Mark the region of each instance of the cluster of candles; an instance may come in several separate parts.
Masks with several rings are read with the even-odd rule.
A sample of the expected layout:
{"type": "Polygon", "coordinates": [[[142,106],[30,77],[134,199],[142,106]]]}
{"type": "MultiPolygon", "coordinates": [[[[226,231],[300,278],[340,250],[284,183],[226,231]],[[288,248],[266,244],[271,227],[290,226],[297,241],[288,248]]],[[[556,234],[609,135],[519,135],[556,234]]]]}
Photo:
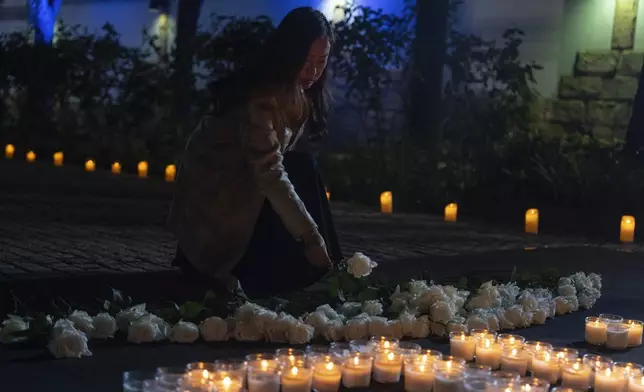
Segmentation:
{"type": "Polygon", "coordinates": [[[550,344],[543,342],[526,342],[524,336],[505,334],[498,335],[494,332],[483,330],[474,330],[469,333],[461,332],[453,332],[450,336],[451,356],[473,362],[470,368],[479,367],[481,371],[477,380],[479,387],[468,387],[468,377],[465,378],[465,391],[500,391],[504,392],[521,391],[549,391],[551,386],[561,382],[561,390],[586,391],[593,386],[595,392],[644,392],[644,367],[633,363],[614,362],[609,358],[597,355],[587,354],[580,358],[578,350],[567,348],[555,348],[550,344]],[[505,379],[505,384],[499,389],[489,388],[494,379],[505,379]],[[525,377],[529,372],[531,377],[525,377]]]}
{"type": "Polygon", "coordinates": [[[591,345],[600,346],[604,346],[609,349],[618,350],[641,346],[644,327],[644,322],[636,320],[624,320],[621,316],[609,314],[601,314],[597,317],[587,317],[585,321],[585,341],[591,345]]]}
{"type": "MultiPolygon", "coordinates": [[[[167,182],[175,182],[177,171],[176,165],[170,164],[165,167],[164,173],[164,177],[167,182]]],[[[140,161],[137,165],[137,175],[142,178],[147,178],[149,165],[147,161],[140,161]]],[[[52,158],[54,166],[59,167],[64,166],[64,154],[61,150],[54,153],[52,158]]],[[[96,161],[92,159],[86,159],[84,166],[85,171],[90,172],[96,171],[96,161]]],[[[13,159],[15,152],[15,148],[12,144],[5,145],[5,157],[8,159],[13,159]]],[[[111,163],[110,169],[113,174],[120,174],[122,170],[122,166],[119,161],[111,163]]],[[[27,152],[25,157],[27,162],[31,163],[36,161],[36,153],[31,150],[27,152]]]]}

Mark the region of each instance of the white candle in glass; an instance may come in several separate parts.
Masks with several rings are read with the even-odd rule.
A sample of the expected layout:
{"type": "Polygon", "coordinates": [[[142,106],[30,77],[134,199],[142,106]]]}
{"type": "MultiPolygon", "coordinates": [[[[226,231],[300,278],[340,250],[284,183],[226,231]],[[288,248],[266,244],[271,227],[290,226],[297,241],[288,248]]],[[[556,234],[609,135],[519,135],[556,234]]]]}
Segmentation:
{"type": "Polygon", "coordinates": [[[297,363],[301,366],[286,366],[283,370],[281,376],[281,382],[282,392],[310,392],[312,388],[312,371],[310,367],[297,363]]]}
{"type": "Polygon", "coordinates": [[[455,357],[459,357],[464,359],[467,361],[472,361],[474,358],[476,346],[476,341],[474,337],[464,332],[450,332],[450,354],[455,357]]]}
{"type": "Polygon", "coordinates": [[[595,373],[599,368],[599,370],[607,368],[612,366],[613,362],[610,358],[605,357],[598,355],[588,354],[583,355],[583,362],[588,365],[591,369],[592,374],[591,377],[591,386],[595,385],[594,384],[595,373]]]}
{"type": "Polygon", "coordinates": [[[629,325],[622,323],[611,323],[607,325],[607,332],[606,347],[610,349],[621,350],[628,348],[629,325]]]}
{"type": "Polygon", "coordinates": [[[368,346],[373,350],[380,351],[384,350],[385,351],[393,350],[397,347],[399,340],[394,338],[382,336],[375,336],[370,339],[368,346]]]}
{"type": "Polygon", "coordinates": [[[464,377],[465,379],[464,364],[451,361],[438,361],[433,364],[435,376],[433,387],[433,392],[462,392],[464,388],[464,377]]]}
{"type": "Polygon", "coordinates": [[[606,343],[607,333],[607,324],[597,317],[587,317],[585,320],[585,341],[590,344],[595,345],[602,345],[606,343]]]}
{"type": "Polygon", "coordinates": [[[644,368],[640,365],[635,363],[625,362],[615,362],[612,366],[612,371],[615,373],[620,373],[627,377],[642,375],[644,371],[644,368]]]}
{"type": "Polygon", "coordinates": [[[644,392],[644,376],[639,375],[641,376],[635,376],[630,378],[628,384],[628,392],[644,392]]]}
{"type": "Polygon", "coordinates": [[[501,345],[495,342],[490,339],[485,339],[478,342],[476,348],[476,363],[480,365],[484,365],[489,366],[493,369],[499,369],[501,362],[501,345]]]}
{"type": "Polygon", "coordinates": [[[616,373],[611,370],[611,368],[605,368],[595,372],[594,388],[594,392],[616,392],[623,391],[627,385],[627,381],[626,377],[622,374],[616,373]]]}
{"type": "Polygon", "coordinates": [[[528,353],[528,369],[531,370],[532,362],[533,357],[537,354],[543,351],[548,352],[553,348],[551,344],[543,342],[537,341],[527,341],[523,346],[524,351],[528,353]]]}
{"type": "Polygon", "coordinates": [[[575,388],[587,390],[591,385],[591,381],[592,369],[579,358],[573,361],[567,361],[562,364],[562,386],[570,388],[575,388]]]}
{"type": "Polygon", "coordinates": [[[261,369],[255,369],[249,366],[247,380],[248,392],[280,392],[280,375],[278,370],[274,368],[262,371],[261,369]]]}
{"type": "Polygon", "coordinates": [[[525,338],[521,336],[512,334],[500,334],[497,338],[497,342],[501,344],[502,347],[517,347],[521,348],[525,342],[525,338]]]}
{"type": "Polygon", "coordinates": [[[342,382],[345,387],[350,388],[367,388],[370,386],[373,361],[373,357],[368,353],[357,353],[346,360],[342,372],[342,382]]]}
{"type": "Polygon", "coordinates": [[[509,346],[504,349],[502,353],[501,360],[501,370],[505,371],[510,372],[518,373],[520,376],[524,376],[526,374],[528,365],[528,354],[521,349],[517,346],[509,346]]]}
{"type": "Polygon", "coordinates": [[[433,386],[435,375],[431,363],[415,360],[413,361],[406,361],[404,369],[404,388],[406,392],[420,392],[431,391],[433,386]]]}
{"type": "Polygon", "coordinates": [[[628,339],[628,347],[637,347],[642,345],[642,338],[644,330],[644,324],[642,321],[634,320],[626,320],[623,322],[629,326],[628,339]]]}
{"type": "Polygon", "coordinates": [[[623,322],[623,317],[618,315],[610,314],[600,314],[599,316],[600,320],[607,324],[612,323],[619,323],[623,322]]]}
{"type": "Polygon", "coordinates": [[[532,360],[532,375],[537,378],[543,379],[547,381],[551,384],[555,384],[558,382],[560,373],[560,366],[556,357],[553,357],[550,352],[541,352],[534,356],[532,360]]]}
{"type": "Polygon", "coordinates": [[[520,391],[541,392],[548,392],[550,389],[550,383],[547,381],[542,379],[531,377],[522,377],[519,383],[520,391]]]}
{"type": "Polygon", "coordinates": [[[400,353],[393,351],[382,351],[377,353],[374,362],[373,377],[376,382],[383,383],[397,383],[400,379],[402,368],[402,356],[400,353]]]}
{"type": "Polygon", "coordinates": [[[243,381],[241,377],[225,376],[221,378],[214,381],[215,390],[218,392],[240,392],[243,387],[243,381]]]}
{"type": "Polygon", "coordinates": [[[318,358],[313,366],[313,389],[319,392],[335,392],[339,391],[342,374],[342,365],[330,356],[323,356],[318,358]]]}

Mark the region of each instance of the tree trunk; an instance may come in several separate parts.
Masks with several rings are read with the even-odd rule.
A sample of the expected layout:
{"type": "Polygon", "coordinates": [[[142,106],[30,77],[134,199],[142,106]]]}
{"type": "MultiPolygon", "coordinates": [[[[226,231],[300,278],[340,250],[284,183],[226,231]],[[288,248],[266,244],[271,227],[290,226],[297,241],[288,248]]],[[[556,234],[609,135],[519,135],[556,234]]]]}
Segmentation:
{"type": "Polygon", "coordinates": [[[414,138],[427,142],[430,149],[438,148],[442,139],[441,125],[443,116],[442,109],[443,75],[446,56],[450,0],[417,0],[416,5],[416,35],[413,45],[413,65],[414,69],[411,90],[411,128],[414,138]]]}
{"type": "Polygon", "coordinates": [[[639,76],[638,87],[634,102],[633,103],[632,113],[627,130],[626,137],[625,151],[633,153],[644,147],[644,66],[643,66],[639,76]]]}
{"type": "Polygon", "coordinates": [[[179,129],[184,129],[189,126],[193,101],[191,96],[194,89],[193,58],[195,51],[195,38],[197,30],[199,18],[203,0],[180,0],[178,10],[176,50],[174,64],[174,114],[179,129]]]}

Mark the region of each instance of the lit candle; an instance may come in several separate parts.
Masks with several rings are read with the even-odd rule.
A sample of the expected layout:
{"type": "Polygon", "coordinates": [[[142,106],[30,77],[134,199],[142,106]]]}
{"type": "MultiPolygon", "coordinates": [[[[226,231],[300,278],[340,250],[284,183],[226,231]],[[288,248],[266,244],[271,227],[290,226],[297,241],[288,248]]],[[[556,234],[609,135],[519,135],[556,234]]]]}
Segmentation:
{"type": "Polygon", "coordinates": [[[606,347],[610,349],[623,350],[628,347],[629,327],[630,328],[628,324],[620,323],[611,323],[607,325],[607,332],[606,347]]]}
{"type": "Polygon", "coordinates": [[[53,154],[53,160],[54,166],[58,167],[63,166],[64,159],[64,155],[62,151],[61,153],[60,151],[53,154]]]}
{"type": "Polygon", "coordinates": [[[295,366],[299,362],[305,361],[306,357],[306,353],[302,350],[290,348],[284,348],[278,349],[276,351],[277,362],[283,365],[285,364],[291,366],[295,366]]]}
{"type": "Polygon", "coordinates": [[[434,392],[459,392],[463,391],[465,374],[463,365],[452,361],[438,361],[433,365],[435,374],[434,383],[434,392]]]}
{"type": "Polygon", "coordinates": [[[621,220],[620,231],[620,241],[624,243],[630,243],[634,242],[635,230],[635,218],[632,216],[623,216],[621,220]]]}
{"type": "Polygon", "coordinates": [[[328,201],[330,201],[331,193],[327,190],[325,190],[326,197],[328,201]]]}
{"type": "Polygon", "coordinates": [[[278,369],[274,367],[268,367],[268,361],[265,361],[266,365],[262,370],[262,367],[257,368],[249,366],[247,380],[248,392],[280,392],[280,375],[278,369]]]}
{"type": "Polygon", "coordinates": [[[344,386],[348,388],[368,388],[371,382],[371,378],[373,359],[371,355],[367,353],[358,353],[354,356],[346,360],[345,365],[342,371],[342,381],[344,386]]]}
{"type": "Polygon", "coordinates": [[[26,158],[27,162],[31,163],[35,161],[36,160],[36,156],[35,152],[31,151],[28,151],[26,155],[26,158]]]}
{"type": "Polygon", "coordinates": [[[165,171],[165,181],[168,182],[174,182],[176,177],[176,166],[173,164],[171,164],[166,166],[165,171]]]}
{"type": "Polygon", "coordinates": [[[611,368],[606,368],[595,373],[594,388],[594,392],[613,392],[622,391],[628,386],[626,377],[622,374],[617,373],[612,371],[611,368]]]}
{"type": "Polygon", "coordinates": [[[642,321],[634,320],[625,320],[624,322],[629,326],[628,337],[628,347],[637,347],[642,345],[642,337],[644,328],[644,324],[642,321]]]}
{"type": "Polygon", "coordinates": [[[606,343],[606,339],[607,335],[606,330],[606,323],[605,323],[597,317],[586,317],[585,322],[585,341],[590,344],[595,345],[602,345],[606,343]]]}
{"type": "Polygon", "coordinates": [[[642,375],[644,368],[640,365],[634,363],[626,362],[615,362],[612,367],[612,371],[615,373],[619,373],[623,375],[628,378],[629,377],[642,375]]]}
{"type": "Polygon", "coordinates": [[[399,340],[398,339],[382,336],[373,336],[369,341],[368,345],[371,350],[380,351],[387,351],[392,350],[398,347],[399,340]]]}
{"type": "Polygon", "coordinates": [[[525,219],[525,232],[531,234],[538,234],[539,218],[539,213],[538,209],[533,208],[526,210],[525,219]]]}
{"type": "Polygon", "coordinates": [[[415,361],[406,362],[404,372],[404,388],[406,392],[418,392],[431,391],[433,386],[435,376],[431,363],[427,363],[423,361],[415,360],[415,361]]]}
{"type": "Polygon", "coordinates": [[[553,348],[551,344],[543,342],[535,341],[531,341],[524,343],[523,348],[528,354],[528,369],[531,370],[531,365],[533,357],[540,352],[549,352],[553,348]]]}
{"type": "Polygon", "coordinates": [[[477,341],[482,341],[486,339],[488,339],[492,341],[495,341],[497,337],[497,333],[486,329],[473,329],[470,331],[470,335],[474,337],[477,341]]]}
{"type": "Polygon", "coordinates": [[[392,192],[390,191],[386,191],[381,193],[380,197],[381,211],[383,213],[392,213],[393,211],[393,199],[392,192]]]}
{"type": "Polygon", "coordinates": [[[146,178],[148,175],[148,164],[146,161],[142,161],[138,163],[137,168],[137,172],[139,177],[142,178],[146,178]]]}
{"type": "Polygon", "coordinates": [[[121,164],[118,162],[114,162],[111,166],[111,172],[114,174],[120,174],[121,172],[121,164]]]}
{"type": "Polygon", "coordinates": [[[534,356],[532,360],[532,375],[537,378],[543,379],[547,381],[551,384],[556,384],[559,379],[560,367],[556,357],[551,356],[551,353],[543,351],[534,356]]]}
{"type": "Polygon", "coordinates": [[[500,367],[502,354],[501,349],[501,345],[495,342],[490,339],[486,339],[482,341],[479,341],[476,347],[476,363],[480,365],[484,365],[489,366],[493,369],[497,369],[500,367]]]}
{"type": "Polygon", "coordinates": [[[294,367],[288,367],[282,372],[281,381],[282,392],[310,392],[312,388],[312,371],[310,368],[293,366],[294,367]]]}
{"type": "Polygon", "coordinates": [[[576,359],[576,360],[563,363],[562,368],[562,386],[570,388],[576,388],[586,390],[590,388],[592,371],[588,365],[584,363],[582,359],[576,359]]]}
{"type": "Polygon", "coordinates": [[[90,172],[94,172],[96,168],[96,165],[94,161],[90,159],[85,162],[85,171],[90,172]]]}
{"type": "Polygon", "coordinates": [[[456,222],[457,220],[458,206],[456,203],[449,203],[445,208],[444,214],[444,218],[445,222],[456,222]]]}
{"type": "Polygon", "coordinates": [[[397,383],[400,379],[402,368],[402,354],[392,351],[382,351],[377,353],[376,354],[373,375],[375,381],[381,383],[397,383]]]}
{"type": "Polygon", "coordinates": [[[333,357],[329,356],[322,356],[313,367],[313,389],[319,392],[334,392],[339,391],[342,374],[342,365],[333,360],[333,357]]]}
{"type": "Polygon", "coordinates": [[[520,387],[520,391],[539,392],[548,392],[550,389],[550,384],[548,381],[537,378],[526,377],[521,379],[519,383],[520,387]]]}
{"type": "Polygon", "coordinates": [[[503,348],[509,348],[513,347],[522,348],[525,342],[525,338],[521,336],[517,335],[509,334],[500,334],[497,338],[497,342],[500,343],[503,348]]]}
{"type": "Polygon", "coordinates": [[[513,347],[507,347],[503,352],[501,358],[501,370],[509,372],[517,373],[521,376],[525,376],[528,366],[528,354],[524,352],[521,348],[513,347]]]}
{"type": "Polygon", "coordinates": [[[470,361],[474,359],[475,352],[476,348],[476,342],[475,338],[471,336],[464,332],[450,332],[450,354],[455,357],[463,358],[467,361],[470,361]]]}
{"type": "Polygon", "coordinates": [[[628,392],[644,392],[644,376],[637,376],[630,378],[630,379],[628,383],[628,392]]]}
{"type": "Polygon", "coordinates": [[[234,378],[230,376],[223,376],[220,380],[216,380],[214,383],[217,392],[240,392],[242,389],[242,380],[240,379],[234,378]]]}
{"type": "Polygon", "coordinates": [[[575,349],[567,348],[555,348],[551,350],[551,354],[560,362],[573,361],[579,357],[579,351],[575,349]]]}
{"type": "Polygon", "coordinates": [[[8,159],[12,159],[15,153],[15,146],[11,144],[7,144],[5,148],[5,157],[8,159]]]}

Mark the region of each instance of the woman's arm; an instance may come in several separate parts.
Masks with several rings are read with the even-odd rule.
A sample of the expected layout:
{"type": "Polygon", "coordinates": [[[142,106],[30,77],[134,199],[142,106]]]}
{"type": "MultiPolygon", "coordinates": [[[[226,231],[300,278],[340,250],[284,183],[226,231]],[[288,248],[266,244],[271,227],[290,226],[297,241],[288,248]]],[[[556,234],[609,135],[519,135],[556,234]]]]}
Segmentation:
{"type": "Polygon", "coordinates": [[[288,231],[297,239],[311,241],[311,233],[315,239],[322,239],[317,232],[317,226],[299,197],[289,179],[282,163],[283,159],[279,137],[274,123],[272,102],[268,99],[257,99],[250,103],[248,110],[248,120],[242,126],[242,131],[245,151],[257,186],[260,192],[267,197],[273,208],[280,217],[288,231]]]}

